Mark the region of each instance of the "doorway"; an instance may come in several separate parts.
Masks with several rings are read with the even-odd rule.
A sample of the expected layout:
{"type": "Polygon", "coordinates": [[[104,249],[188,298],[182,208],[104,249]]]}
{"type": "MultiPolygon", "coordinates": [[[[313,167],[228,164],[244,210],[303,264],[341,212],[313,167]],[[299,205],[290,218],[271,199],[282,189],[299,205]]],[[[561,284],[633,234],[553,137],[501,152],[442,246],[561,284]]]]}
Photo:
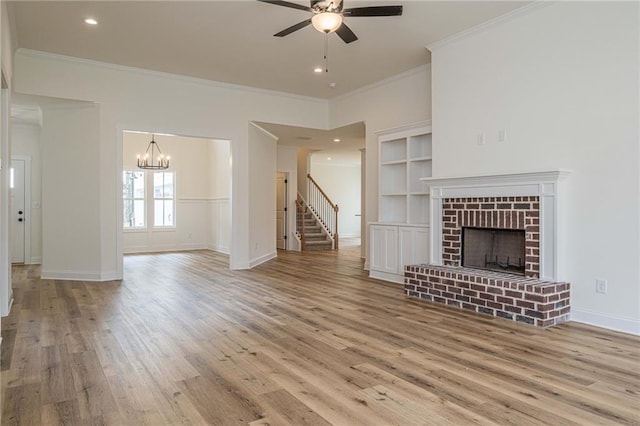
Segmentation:
{"type": "Polygon", "coordinates": [[[30,236],[28,220],[29,194],[29,158],[12,157],[11,166],[9,171],[10,201],[10,224],[11,246],[11,264],[31,263],[26,261],[30,256],[29,244],[30,236]]]}
{"type": "Polygon", "coordinates": [[[276,175],[276,245],[277,249],[287,250],[287,202],[288,198],[287,194],[287,185],[288,181],[287,177],[287,173],[281,172],[277,172],[276,175]]]}

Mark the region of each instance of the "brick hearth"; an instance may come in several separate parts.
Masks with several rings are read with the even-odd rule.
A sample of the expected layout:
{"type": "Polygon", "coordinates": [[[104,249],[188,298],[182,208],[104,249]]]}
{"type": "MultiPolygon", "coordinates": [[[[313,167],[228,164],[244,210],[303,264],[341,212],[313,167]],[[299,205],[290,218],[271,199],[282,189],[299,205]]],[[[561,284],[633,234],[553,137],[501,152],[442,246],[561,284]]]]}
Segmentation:
{"type": "Polygon", "coordinates": [[[456,267],[421,265],[419,266],[405,266],[405,293],[409,296],[513,320],[519,322],[545,327],[565,322],[569,319],[570,305],[570,283],[548,282],[526,277],[522,277],[509,274],[456,267]]]}

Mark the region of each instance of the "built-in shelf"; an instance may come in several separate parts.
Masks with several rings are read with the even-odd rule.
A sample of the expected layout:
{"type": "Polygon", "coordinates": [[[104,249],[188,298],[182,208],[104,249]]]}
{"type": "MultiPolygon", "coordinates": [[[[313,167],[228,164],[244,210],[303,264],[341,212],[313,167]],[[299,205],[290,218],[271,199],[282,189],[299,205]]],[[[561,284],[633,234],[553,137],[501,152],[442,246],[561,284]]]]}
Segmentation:
{"type": "Polygon", "coordinates": [[[428,246],[429,200],[428,186],[420,180],[432,176],[432,142],[430,121],[378,133],[379,151],[379,213],[378,222],[370,223],[370,259],[369,266],[370,276],[401,283],[404,265],[426,262],[429,256],[428,246]]]}

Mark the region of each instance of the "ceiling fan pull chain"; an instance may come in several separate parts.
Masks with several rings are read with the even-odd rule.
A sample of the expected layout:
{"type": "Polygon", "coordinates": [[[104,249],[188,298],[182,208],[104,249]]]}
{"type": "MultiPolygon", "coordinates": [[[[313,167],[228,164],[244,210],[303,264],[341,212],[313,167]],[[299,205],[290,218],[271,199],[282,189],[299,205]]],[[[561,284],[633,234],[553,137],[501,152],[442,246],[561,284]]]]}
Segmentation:
{"type": "Polygon", "coordinates": [[[325,69],[325,73],[327,73],[329,72],[328,67],[328,48],[329,50],[328,43],[328,33],[325,33],[324,54],[325,69]]]}

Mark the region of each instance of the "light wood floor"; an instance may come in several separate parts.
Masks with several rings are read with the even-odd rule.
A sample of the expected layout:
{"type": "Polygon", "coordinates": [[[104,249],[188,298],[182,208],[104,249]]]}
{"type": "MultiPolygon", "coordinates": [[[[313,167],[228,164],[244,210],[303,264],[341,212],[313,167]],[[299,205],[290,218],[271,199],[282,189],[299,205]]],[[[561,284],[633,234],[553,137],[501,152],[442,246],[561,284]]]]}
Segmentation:
{"type": "Polygon", "coordinates": [[[279,258],[250,271],[228,271],[226,257],[209,251],[126,256],[124,282],[98,283],[40,280],[37,266],[14,268],[15,302],[10,316],[2,320],[2,424],[40,425],[69,424],[96,425],[232,424],[437,425],[493,424],[536,425],[640,424],[640,338],[573,323],[545,330],[407,299],[400,286],[369,279],[362,270],[358,247],[347,247],[339,252],[281,253],[279,258]]]}

